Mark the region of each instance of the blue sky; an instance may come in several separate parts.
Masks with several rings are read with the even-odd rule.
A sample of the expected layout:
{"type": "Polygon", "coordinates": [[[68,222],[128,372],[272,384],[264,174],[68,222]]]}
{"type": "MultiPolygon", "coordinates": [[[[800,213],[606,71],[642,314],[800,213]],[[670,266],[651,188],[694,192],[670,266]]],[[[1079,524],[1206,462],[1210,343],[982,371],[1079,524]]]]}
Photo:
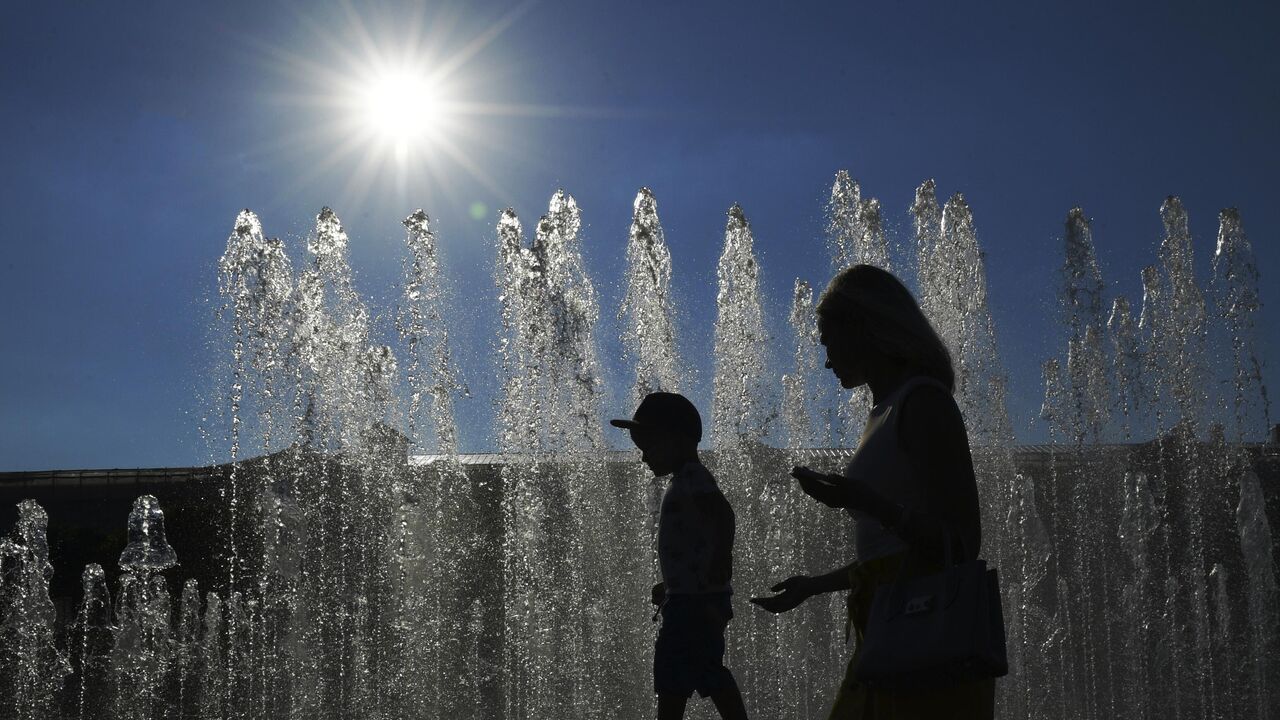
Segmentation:
{"type": "Polygon", "coordinates": [[[941,197],[962,191],[972,206],[985,252],[1002,359],[1010,374],[1014,425],[1024,440],[1043,437],[1029,426],[1040,400],[1039,362],[1060,348],[1053,302],[1065,212],[1080,204],[1091,218],[1108,291],[1140,298],[1139,270],[1157,259],[1160,201],[1177,193],[1190,211],[1199,277],[1207,278],[1220,208],[1239,206],[1263,273],[1262,341],[1270,387],[1278,387],[1277,291],[1280,145],[1280,59],[1273,53],[1280,14],[1274,3],[720,3],[534,3],[6,3],[0,6],[0,197],[4,250],[0,265],[0,470],[181,465],[223,460],[199,438],[199,415],[212,401],[216,363],[207,346],[217,263],[238,209],[249,207],[295,251],[323,205],[335,208],[350,234],[358,288],[377,312],[389,309],[398,290],[405,214],[421,206],[434,218],[461,311],[453,335],[474,396],[460,408],[464,451],[488,448],[496,302],[491,278],[496,211],[512,205],[530,228],[558,186],[575,195],[584,213],[584,253],[602,298],[601,350],[617,385],[623,377],[615,321],[632,197],[645,184],[657,195],[684,310],[680,348],[707,381],[717,261],[727,206],[738,201],[753,224],[773,324],[780,330],[794,277],[825,283],[830,267],[822,237],[822,206],[835,171],[846,167],[883,206],[895,248],[912,243],[907,207],[920,180],[936,177],[941,197]],[[333,96],[374,57],[400,57],[415,37],[428,66],[455,61],[450,96],[490,111],[460,117],[447,136],[455,154],[423,151],[408,172],[359,170],[380,151],[358,144],[345,154],[333,96]]]}

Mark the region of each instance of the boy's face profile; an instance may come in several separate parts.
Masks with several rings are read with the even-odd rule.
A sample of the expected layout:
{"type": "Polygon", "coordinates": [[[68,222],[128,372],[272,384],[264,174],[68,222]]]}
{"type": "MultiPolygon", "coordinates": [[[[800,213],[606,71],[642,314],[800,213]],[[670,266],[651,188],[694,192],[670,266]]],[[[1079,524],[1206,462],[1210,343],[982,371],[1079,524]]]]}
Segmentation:
{"type": "Polygon", "coordinates": [[[678,469],[677,464],[685,455],[687,442],[666,431],[643,429],[630,429],[630,435],[633,442],[642,454],[642,460],[658,478],[673,473],[678,469]]]}

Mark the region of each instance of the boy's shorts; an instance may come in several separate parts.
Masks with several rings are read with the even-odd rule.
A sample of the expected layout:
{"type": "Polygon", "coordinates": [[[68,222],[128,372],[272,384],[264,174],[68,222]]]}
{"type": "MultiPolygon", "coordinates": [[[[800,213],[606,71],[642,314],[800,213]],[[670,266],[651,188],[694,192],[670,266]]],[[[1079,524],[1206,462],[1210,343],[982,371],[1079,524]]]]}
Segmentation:
{"type": "Polygon", "coordinates": [[[734,679],[723,663],[725,644],[724,634],[728,621],[733,617],[730,593],[669,595],[661,609],[662,621],[655,644],[654,667],[654,686],[656,694],[689,697],[695,690],[704,698],[732,685],[734,679]]]}

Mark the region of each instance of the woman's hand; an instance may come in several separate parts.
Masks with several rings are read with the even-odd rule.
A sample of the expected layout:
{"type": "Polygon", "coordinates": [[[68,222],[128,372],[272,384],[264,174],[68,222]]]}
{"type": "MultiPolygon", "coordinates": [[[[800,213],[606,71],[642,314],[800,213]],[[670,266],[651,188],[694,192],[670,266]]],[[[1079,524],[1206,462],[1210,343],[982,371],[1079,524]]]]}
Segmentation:
{"type": "Polygon", "coordinates": [[[803,466],[795,466],[790,475],[797,480],[801,488],[806,494],[825,505],[834,508],[842,508],[850,506],[846,485],[843,477],[819,473],[803,466]]]}
{"type": "Polygon", "coordinates": [[[808,576],[801,575],[791,577],[771,587],[771,591],[778,594],[766,597],[753,597],[749,601],[770,612],[777,614],[792,610],[814,594],[813,579],[808,576]]]}

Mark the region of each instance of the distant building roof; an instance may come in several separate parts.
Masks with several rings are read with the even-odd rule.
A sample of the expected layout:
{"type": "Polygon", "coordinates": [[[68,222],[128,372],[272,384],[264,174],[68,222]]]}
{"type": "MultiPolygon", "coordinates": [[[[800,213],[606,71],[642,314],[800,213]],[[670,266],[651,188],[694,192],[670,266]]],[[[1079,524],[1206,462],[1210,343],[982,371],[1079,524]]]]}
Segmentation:
{"type": "MultiPolygon", "coordinates": [[[[19,488],[115,487],[183,483],[222,476],[229,472],[231,464],[197,467],[143,468],[123,469],[83,469],[0,472],[0,488],[11,490],[19,488]]],[[[554,464],[582,460],[582,455],[532,455],[509,453],[465,453],[457,455],[457,462],[464,466],[498,466],[531,461],[554,464]]],[[[1077,448],[1073,445],[1028,444],[1012,446],[1009,450],[1016,464],[1038,466],[1055,456],[1065,459],[1077,448]]],[[[853,455],[853,448],[812,448],[790,449],[759,446],[767,452],[788,453],[814,460],[824,459],[837,460],[853,455]]],[[[602,453],[606,464],[639,462],[639,452],[632,450],[607,450],[602,453]]],[[[1111,454],[1130,452],[1146,447],[1150,443],[1094,445],[1086,446],[1090,451],[1111,454]]],[[[448,455],[410,454],[407,459],[410,467],[429,467],[448,460],[448,455]]],[[[1280,445],[1273,443],[1247,443],[1246,448],[1262,451],[1265,455],[1280,454],[1280,445]]],[[[975,445],[972,452],[979,460],[994,449],[975,445]]],[[[263,458],[249,458],[241,463],[256,463],[263,458]]],[[[703,452],[714,459],[715,450],[703,452]]],[[[291,447],[274,455],[295,451],[291,447]]]]}

